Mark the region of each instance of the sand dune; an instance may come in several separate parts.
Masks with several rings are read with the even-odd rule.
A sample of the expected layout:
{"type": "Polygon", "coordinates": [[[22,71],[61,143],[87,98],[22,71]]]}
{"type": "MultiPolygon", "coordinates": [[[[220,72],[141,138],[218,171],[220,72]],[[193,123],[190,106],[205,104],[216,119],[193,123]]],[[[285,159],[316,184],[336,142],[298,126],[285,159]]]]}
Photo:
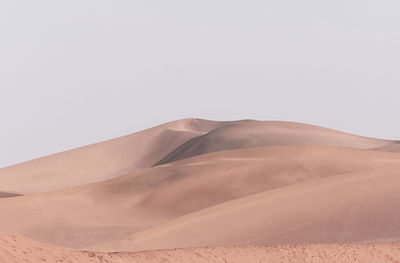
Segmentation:
{"type": "Polygon", "coordinates": [[[13,200],[0,200],[0,230],[21,234],[45,242],[77,248],[82,248],[113,240],[122,239],[133,233],[184,215],[195,211],[250,195],[301,183],[306,181],[356,173],[366,173],[370,171],[383,169],[400,170],[400,154],[336,147],[304,146],[279,146],[228,151],[206,154],[176,162],[143,170],[95,184],[87,185],[61,191],[13,198],[13,200]]]}
{"type": "Polygon", "coordinates": [[[123,137],[48,156],[23,163],[0,169],[0,191],[23,193],[33,193],[51,191],[100,181],[122,175],[133,171],[151,166],[177,147],[188,140],[211,130],[224,123],[193,119],[185,119],[168,123],[123,137]]]}
{"type": "Polygon", "coordinates": [[[0,233],[11,233],[31,238],[43,243],[12,235],[0,235],[0,262],[69,262],[242,262],[266,261],[281,262],[380,262],[399,260],[399,245],[387,242],[400,242],[400,200],[399,189],[400,153],[399,142],[362,137],[311,125],[297,123],[269,121],[264,122],[248,120],[241,121],[219,122],[195,119],[186,119],[164,124],[138,133],[0,169],[0,233]],[[82,252],[64,247],[119,253],[82,252]],[[370,244],[345,244],[362,242],[370,244]]]}
{"type": "MultiPolygon", "coordinates": [[[[220,151],[256,147],[280,145],[317,145],[332,146],[349,147],[363,149],[371,149],[381,147],[388,147],[396,142],[358,136],[320,127],[298,123],[270,121],[264,122],[248,120],[227,124],[212,130],[206,134],[192,139],[185,143],[157,163],[162,164],[206,153],[220,151]]],[[[385,148],[380,149],[385,150],[385,148]]]]}
{"type": "Polygon", "coordinates": [[[169,164],[156,167],[94,185],[91,189],[91,193],[98,198],[114,196],[120,203],[128,196],[131,201],[134,195],[141,198],[138,203],[140,207],[168,214],[179,215],[187,213],[251,194],[302,182],[313,179],[357,172],[367,172],[371,170],[388,168],[395,169],[400,169],[400,155],[396,154],[337,147],[309,146],[273,146],[220,152],[202,155],[169,164]]]}
{"type": "Polygon", "coordinates": [[[263,247],[233,247],[162,250],[128,253],[105,253],[78,251],[36,242],[25,238],[4,234],[0,236],[0,263],[52,262],[109,263],[115,263],[142,262],[150,263],[181,262],[206,263],[210,262],[221,263],[231,262],[232,263],[262,262],[291,263],[308,263],[331,262],[339,263],[362,262],[380,263],[385,262],[395,262],[400,256],[400,244],[362,244],[340,245],[335,244],[323,245],[309,245],[287,246],[263,247]]]}
{"type": "Polygon", "coordinates": [[[205,209],[170,221],[152,228],[137,232],[129,238],[116,242],[111,242],[92,248],[96,250],[119,251],[148,250],[162,248],[216,246],[263,245],[307,243],[380,242],[400,241],[400,230],[399,226],[400,212],[398,208],[400,204],[400,198],[398,191],[400,185],[398,168],[388,167],[369,171],[356,172],[311,180],[238,199],[205,209]]]}
{"type": "Polygon", "coordinates": [[[298,123],[266,121],[262,122],[249,120],[229,122],[220,122],[197,119],[184,119],[165,124],[123,137],[83,147],[0,169],[0,191],[25,194],[52,191],[101,181],[119,176],[137,170],[206,153],[226,150],[279,145],[315,145],[338,146],[366,149],[375,148],[392,151],[392,145],[396,142],[362,137],[320,127],[298,123]]]}

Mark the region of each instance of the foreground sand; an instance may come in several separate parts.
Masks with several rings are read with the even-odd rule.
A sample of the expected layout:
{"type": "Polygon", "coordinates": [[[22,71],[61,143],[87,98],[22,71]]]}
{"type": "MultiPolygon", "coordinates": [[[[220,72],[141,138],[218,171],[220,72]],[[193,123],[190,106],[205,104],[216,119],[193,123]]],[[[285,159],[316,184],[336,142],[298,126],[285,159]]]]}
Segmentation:
{"type": "Polygon", "coordinates": [[[395,262],[399,262],[400,254],[400,244],[328,244],[262,247],[230,247],[196,248],[134,252],[104,253],[80,251],[44,244],[24,238],[13,235],[8,235],[4,234],[0,236],[0,263],[5,263],[48,262],[55,263],[59,262],[100,263],[120,263],[137,262],[150,263],[183,262],[204,263],[208,262],[235,263],[255,262],[294,263],[298,262],[307,263],[329,262],[336,263],[366,262],[370,263],[395,262]]]}

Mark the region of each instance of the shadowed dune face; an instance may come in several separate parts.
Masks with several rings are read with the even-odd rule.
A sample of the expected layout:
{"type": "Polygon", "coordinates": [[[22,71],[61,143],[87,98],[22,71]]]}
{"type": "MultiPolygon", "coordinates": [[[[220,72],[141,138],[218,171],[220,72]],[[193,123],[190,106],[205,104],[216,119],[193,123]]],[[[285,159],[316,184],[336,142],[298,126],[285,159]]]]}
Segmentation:
{"type": "Polygon", "coordinates": [[[6,198],[11,197],[20,196],[20,194],[12,193],[4,192],[0,192],[0,198],[6,198]]]}
{"type": "Polygon", "coordinates": [[[400,153],[400,142],[398,141],[395,142],[386,146],[376,148],[375,150],[385,151],[392,152],[396,152],[400,153]]]}
{"type": "Polygon", "coordinates": [[[392,145],[394,142],[363,137],[344,133],[320,127],[297,123],[283,122],[262,122],[249,120],[237,122],[219,127],[202,136],[196,137],[185,143],[162,159],[156,164],[163,164],[210,152],[257,147],[283,145],[318,145],[347,147],[363,149],[370,149],[392,145]]]}
{"type": "Polygon", "coordinates": [[[396,259],[400,258],[400,245],[396,244],[357,244],[343,245],[331,244],[287,246],[263,247],[231,247],[209,248],[199,248],[149,251],[129,253],[106,253],[79,251],[44,244],[13,235],[0,235],[0,263],[7,263],[12,262],[16,263],[35,262],[52,262],[111,263],[140,262],[144,263],[181,262],[206,263],[210,262],[221,263],[229,262],[234,263],[261,262],[294,263],[298,262],[305,263],[334,262],[338,263],[361,262],[381,263],[382,262],[396,262],[396,259]]]}

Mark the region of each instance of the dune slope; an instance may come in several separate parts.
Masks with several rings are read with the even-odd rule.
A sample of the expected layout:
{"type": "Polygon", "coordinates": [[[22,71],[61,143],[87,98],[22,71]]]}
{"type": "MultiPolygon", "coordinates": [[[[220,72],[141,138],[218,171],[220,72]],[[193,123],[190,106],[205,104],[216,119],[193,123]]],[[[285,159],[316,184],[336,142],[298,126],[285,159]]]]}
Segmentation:
{"type": "Polygon", "coordinates": [[[392,152],[400,152],[400,142],[398,141],[397,141],[393,143],[382,147],[379,147],[373,150],[387,151],[392,152]]]}
{"type": "Polygon", "coordinates": [[[382,242],[400,241],[400,230],[398,226],[400,217],[400,198],[398,191],[400,184],[398,170],[389,167],[361,172],[355,172],[307,181],[237,199],[184,216],[175,219],[160,225],[133,234],[130,238],[97,246],[94,250],[117,251],[147,250],[163,248],[217,246],[264,245],[310,243],[382,242]]]}
{"type": "Polygon", "coordinates": [[[348,134],[320,127],[298,123],[269,121],[256,121],[250,120],[221,122],[196,119],[183,119],[158,126],[123,137],[79,148],[0,169],[0,191],[26,194],[52,191],[102,181],[159,164],[167,163],[210,152],[257,147],[280,145],[319,145],[348,147],[364,149],[377,149],[391,151],[397,151],[396,142],[369,138],[348,134]]]}
{"type": "Polygon", "coordinates": [[[133,171],[151,166],[177,147],[188,140],[203,134],[223,124],[223,122],[217,122],[193,119],[186,119],[168,123],[126,136],[56,154],[0,169],[0,191],[22,193],[22,194],[52,191],[69,187],[96,182],[119,176],[133,171]]]}
{"type": "Polygon", "coordinates": [[[162,159],[156,164],[163,164],[210,152],[257,147],[281,145],[313,145],[334,146],[367,149],[381,148],[384,151],[386,146],[390,150],[390,146],[397,142],[392,141],[382,140],[358,136],[316,126],[290,122],[245,120],[227,124],[212,130],[204,135],[196,137],[188,141],[162,159]]]}
{"type": "Polygon", "coordinates": [[[295,185],[309,181],[354,173],[367,173],[374,170],[383,169],[400,170],[400,154],[336,147],[306,146],[277,146],[210,153],[172,163],[143,170],[102,182],[49,193],[18,197],[7,200],[0,200],[0,231],[18,233],[38,240],[55,244],[78,248],[86,247],[109,241],[122,239],[136,232],[199,210],[253,194],[282,189],[290,185],[295,185]]]}

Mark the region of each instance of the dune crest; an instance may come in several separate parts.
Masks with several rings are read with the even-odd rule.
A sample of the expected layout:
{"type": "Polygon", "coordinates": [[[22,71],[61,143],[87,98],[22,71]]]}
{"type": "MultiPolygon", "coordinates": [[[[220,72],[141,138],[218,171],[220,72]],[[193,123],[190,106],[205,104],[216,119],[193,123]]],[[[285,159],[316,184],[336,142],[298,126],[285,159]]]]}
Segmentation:
{"type": "Polygon", "coordinates": [[[185,119],[167,123],[136,133],[115,139],[82,147],[0,169],[0,191],[27,194],[46,192],[97,182],[120,176],[134,171],[207,153],[228,150],[270,146],[287,145],[317,145],[347,147],[363,149],[377,149],[391,151],[397,151],[397,146],[395,141],[380,140],[358,136],[316,126],[289,122],[244,120],[222,122],[197,119],[185,119]]]}
{"type": "Polygon", "coordinates": [[[181,144],[192,138],[200,135],[224,123],[194,119],[184,119],[163,124],[137,133],[59,153],[0,169],[0,191],[28,194],[52,191],[100,181],[119,176],[137,170],[153,166],[158,161],[181,144]]]}
{"type": "Polygon", "coordinates": [[[204,135],[193,138],[182,145],[162,159],[156,164],[163,164],[206,153],[228,150],[281,145],[314,145],[329,146],[348,147],[362,149],[371,149],[380,148],[385,151],[385,147],[389,147],[396,142],[364,137],[316,126],[290,122],[270,121],[260,121],[246,120],[227,124],[212,130],[204,135]]]}

